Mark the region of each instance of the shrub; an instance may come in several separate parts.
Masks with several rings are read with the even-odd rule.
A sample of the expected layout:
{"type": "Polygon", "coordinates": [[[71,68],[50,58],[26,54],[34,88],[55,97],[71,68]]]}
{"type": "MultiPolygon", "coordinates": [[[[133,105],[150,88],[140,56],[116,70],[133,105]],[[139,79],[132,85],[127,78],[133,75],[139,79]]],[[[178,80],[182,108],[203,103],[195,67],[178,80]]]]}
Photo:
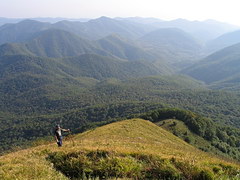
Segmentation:
{"type": "Polygon", "coordinates": [[[222,168],[221,168],[217,166],[216,166],[214,167],[213,168],[213,172],[217,174],[221,173],[222,172],[222,168]]]}
{"type": "Polygon", "coordinates": [[[211,172],[206,170],[202,170],[194,179],[199,180],[213,180],[214,178],[213,172],[212,174],[211,172]]]}
{"type": "Polygon", "coordinates": [[[190,144],[193,143],[193,138],[189,136],[187,136],[184,138],[184,142],[185,141],[190,144]]]}

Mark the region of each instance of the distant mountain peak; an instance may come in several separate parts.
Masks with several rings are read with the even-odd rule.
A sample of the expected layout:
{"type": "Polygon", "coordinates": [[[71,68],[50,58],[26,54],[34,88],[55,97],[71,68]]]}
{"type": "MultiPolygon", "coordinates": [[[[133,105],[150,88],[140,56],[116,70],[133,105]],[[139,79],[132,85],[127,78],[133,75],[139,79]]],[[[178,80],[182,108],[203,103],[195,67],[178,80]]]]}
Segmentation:
{"type": "Polygon", "coordinates": [[[105,21],[112,21],[110,22],[115,21],[117,21],[113,19],[105,16],[101,16],[101,17],[91,20],[88,22],[93,22],[102,21],[100,22],[105,21]]]}
{"type": "Polygon", "coordinates": [[[33,23],[36,24],[51,24],[49,23],[42,22],[35,20],[30,19],[27,19],[23,20],[16,24],[25,25],[32,25],[33,23]]]}

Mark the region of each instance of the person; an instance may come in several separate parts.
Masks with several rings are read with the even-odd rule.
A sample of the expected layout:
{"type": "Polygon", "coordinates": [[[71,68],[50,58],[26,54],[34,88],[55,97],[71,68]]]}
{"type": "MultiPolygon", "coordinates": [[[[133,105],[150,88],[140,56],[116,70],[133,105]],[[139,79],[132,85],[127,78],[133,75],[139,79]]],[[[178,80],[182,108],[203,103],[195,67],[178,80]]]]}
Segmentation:
{"type": "Polygon", "coordinates": [[[62,138],[63,140],[62,134],[62,130],[64,132],[68,132],[71,130],[69,129],[64,129],[59,126],[61,125],[56,125],[55,132],[54,131],[55,137],[55,139],[59,147],[63,146],[62,145],[62,138]]]}

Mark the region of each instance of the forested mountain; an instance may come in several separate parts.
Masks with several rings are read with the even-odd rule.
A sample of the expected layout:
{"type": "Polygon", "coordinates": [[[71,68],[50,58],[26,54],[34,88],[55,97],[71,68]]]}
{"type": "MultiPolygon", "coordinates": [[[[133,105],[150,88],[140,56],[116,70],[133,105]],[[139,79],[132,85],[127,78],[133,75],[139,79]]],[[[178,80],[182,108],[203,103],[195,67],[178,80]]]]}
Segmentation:
{"type": "Polygon", "coordinates": [[[124,22],[105,17],[102,17],[97,19],[91,20],[87,22],[71,21],[64,20],[53,24],[41,22],[33,20],[26,20],[19,22],[15,24],[6,24],[0,27],[0,44],[11,42],[19,42],[27,40],[33,35],[43,30],[50,29],[59,29],[67,31],[88,39],[95,40],[102,38],[111,34],[116,33],[122,36],[127,38],[134,39],[139,37],[143,35],[147,32],[149,32],[154,28],[150,27],[145,27],[144,25],[135,23],[124,22]]]}
{"type": "Polygon", "coordinates": [[[109,78],[126,79],[132,77],[140,77],[152,75],[162,74],[166,73],[164,72],[164,68],[162,72],[154,66],[144,61],[135,61],[131,62],[118,60],[113,58],[106,57],[98,55],[90,54],[86,54],[78,57],[68,58],[63,59],[63,63],[67,64],[67,65],[76,69],[76,72],[81,73],[80,76],[88,77],[92,77],[99,80],[109,78]]]}
{"type": "Polygon", "coordinates": [[[239,29],[240,27],[233,25],[213,20],[199,21],[191,21],[184,19],[178,19],[167,21],[155,18],[149,18],[135,17],[132,17],[128,18],[115,18],[118,20],[127,21],[131,22],[144,24],[148,26],[155,27],[156,29],[163,28],[178,28],[184,31],[189,33],[203,43],[207,42],[214,39],[223,34],[229,32],[239,29]]]}
{"type": "Polygon", "coordinates": [[[24,44],[18,43],[7,43],[0,46],[0,56],[11,55],[35,55],[30,51],[28,50],[24,44]]]}
{"type": "Polygon", "coordinates": [[[101,48],[110,53],[120,58],[125,59],[132,61],[137,60],[144,60],[153,61],[158,59],[158,57],[153,55],[149,52],[145,50],[135,43],[134,42],[127,39],[121,38],[120,36],[116,35],[110,35],[108,36],[97,41],[97,42],[101,48]]]}
{"type": "Polygon", "coordinates": [[[63,30],[53,29],[49,29],[47,30],[41,31],[31,36],[27,41],[20,43],[9,44],[5,44],[0,47],[0,55],[9,55],[26,54],[39,56],[44,57],[55,57],[53,58],[64,57],[77,56],[88,53],[100,54],[101,55],[111,55],[100,48],[98,48],[96,44],[85,39],[83,39],[76,35],[72,33],[63,30]]]}
{"type": "MultiPolygon", "coordinates": [[[[116,18],[114,19],[106,17],[101,17],[96,19],[90,20],[80,19],[79,21],[75,20],[60,18],[53,19],[49,18],[33,18],[30,20],[24,20],[19,22],[21,19],[18,20],[2,18],[3,23],[18,23],[16,24],[7,24],[0,26],[0,37],[2,36],[0,43],[13,42],[11,41],[17,40],[19,41],[24,39],[24,37],[17,37],[9,28],[13,28],[18,34],[22,34],[26,32],[30,32],[40,31],[47,28],[55,28],[65,30],[76,34],[82,37],[87,38],[94,40],[102,38],[111,34],[115,33],[127,38],[134,39],[138,38],[149,32],[156,30],[160,28],[178,28],[184,31],[189,33],[202,42],[206,42],[210,40],[214,39],[223,34],[229,32],[233,31],[238,29],[239,27],[232,25],[224,23],[211,20],[203,21],[190,21],[182,19],[178,19],[170,21],[164,21],[154,18],[142,18],[138,17],[132,18],[116,18]],[[34,27],[34,31],[32,27],[31,30],[26,29],[30,23],[34,27]],[[8,38],[3,36],[5,35],[10,35],[8,38]],[[50,22],[54,24],[52,24],[45,22],[50,22]],[[6,32],[10,30],[9,33],[6,32]]],[[[1,25],[1,18],[0,23],[1,25]]]]}
{"type": "Polygon", "coordinates": [[[21,42],[31,39],[34,34],[43,30],[50,28],[51,24],[49,23],[44,23],[36,21],[30,20],[25,20],[15,24],[6,24],[2,26],[0,26],[0,44],[2,44],[10,42],[21,42]]]}
{"type": "Polygon", "coordinates": [[[185,49],[194,51],[198,51],[201,47],[201,44],[189,34],[179,29],[175,28],[163,28],[149,33],[143,36],[140,40],[146,42],[155,46],[173,46],[173,48],[185,49]]]}
{"type": "Polygon", "coordinates": [[[149,27],[147,27],[141,24],[132,23],[121,21],[120,21],[106,17],[99,17],[101,18],[94,19],[87,22],[79,22],[63,21],[53,24],[52,27],[55,28],[62,29],[67,31],[72,32],[82,37],[84,37],[92,40],[96,40],[102,38],[111,34],[118,34],[121,36],[131,39],[135,39],[154,29],[155,28],[149,27]]]}
{"type": "Polygon", "coordinates": [[[240,77],[239,75],[240,61],[239,63],[240,57],[240,44],[236,44],[236,45],[231,46],[212,54],[201,61],[200,61],[194,65],[184,70],[183,72],[199,80],[205,81],[207,83],[211,83],[219,81],[221,81],[233,78],[240,77]]]}
{"type": "MultiPolygon", "coordinates": [[[[29,139],[34,139],[40,136],[51,135],[51,129],[54,124],[60,122],[67,127],[71,124],[70,128],[77,131],[76,127],[82,127],[87,124],[93,122],[100,123],[107,120],[126,117],[162,107],[180,107],[192,110],[206,116],[211,117],[216,121],[230,125],[239,126],[238,118],[239,114],[239,96],[235,93],[212,91],[206,89],[198,82],[185,77],[146,77],[120,81],[116,79],[107,79],[100,82],[91,78],[78,77],[74,78],[75,75],[67,76],[66,68],[58,71],[62,66],[58,67],[51,65],[48,69],[54,66],[56,76],[47,74],[45,75],[50,78],[43,78],[45,73],[39,70],[39,75],[34,76],[29,80],[30,75],[26,74],[26,79],[19,73],[15,82],[10,80],[8,83],[2,83],[1,108],[1,127],[0,133],[2,138],[1,145],[2,148],[9,148],[9,146],[22,143],[29,139]],[[22,141],[17,141],[17,137],[23,137],[22,141]],[[30,88],[27,86],[29,81],[31,84],[30,88]],[[9,131],[15,133],[9,135],[9,131]]],[[[97,71],[97,75],[99,78],[99,71],[97,71]]],[[[82,68],[86,69],[87,65],[82,68]]]]}
{"type": "Polygon", "coordinates": [[[202,41],[203,43],[216,38],[221,35],[225,33],[239,29],[240,27],[229,24],[216,21],[212,20],[200,21],[190,21],[183,19],[175,19],[177,20],[168,21],[156,22],[152,24],[159,28],[178,28],[183,30],[191,34],[196,38],[202,41]]]}
{"type": "MultiPolygon", "coordinates": [[[[39,75],[47,76],[43,79],[54,78],[63,78],[67,79],[67,77],[90,77],[96,79],[114,78],[121,79],[126,79],[126,78],[143,76],[154,75],[161,73],[158,69],[144,62],[145,61],[131,62],[123,61],[98,55],[92,54],[85,54],[80,56],[71,58],[53,59],[32,56],[20,55],[14,55],[4,56],[0,57],[0,62],[1,66],[0,73],[2,80],[7,80],[9,78],[14,77],[21,78],[21,75],[24,74],[31,75],[36,77],[39,75]]],[[[25,87],[30,87],[31,84],[27,85],[26,83],[25,87]]],[[[12,87],[16,87],[13,84],[12,87]]],[[[0,87],[4,89],[4,86],[0,87]]]]}
{"type": "Polygon", "coordinates": [[[128,40],[124,40],[116,35],[111,35],[105,38],[98,40],[97,42],[84,39],[72,33],[63,30],[53,29],[49,29],[35,34],[29,41],[22,43],[10,43],[4,44],[0,46],[0,56],[7,55],[14,55],[23,54],[34,55],[44,57],[52,57],[56,58],[61,57],[72,57],[90,53],[108,56],[115,57],[127,60],[147,60],[152,61],[157,58],[146,52],[142,49],[133,43],[128,40]]]}
{"type": "MultiPolygon", "coordinates": [[[[53,105],[55,97],[64,101],[70,97],[74,97],[80,94],[82,89],[95,84],[98,80],[102,80],[108,78],[126,79],[132,77],[141,77],[151,75],[161,74],[161,72],[156,68],[144,62],[132,62],[122,61],[97,55],[87,54],[80,56],[71,58],[53,59],[32,56],[22,55],[9,55],[0,57],[0,79],[1,107],[1,111],[18,110],[20,113],[23,108],[25,112],[29,105],[33,109],[38,107],[40,112],[44,111],[48,108],[53,109],[57,108],[61,109],[61,101],[57,102],[53,105]],[[48,104],[53,107],[51,108],[47,105],[48,104]],[[67,94],[66,98],[64,94],[67,94]]],[[[63,110],[67,106],[63,105],[63,110]]]]}
{"type": "Polygon", "coordinates": [[[158,56],[165,56],[165,59],[172,63],[181,61],[186,60],[192,60],[197,58],[200,52],[202,47],[200,42],[198,41],[189,34],[179,29],[173,28],[163,28],[149,33],[145,35],[139,39],[139,42],[142,43],[145,48],[151,49],[152,53],[154,54],[158,54],[158,56]]]}
{"type": "Polygon", "coordinates": [[[43,22],[54,23],[65,20],[71,21],[75,21],[86,22],[90,20],[91,19],[85,18],[77,18],[79,19],[68,18],[56,17],[58,18],[46,17],[30,18],[8,18],[0,17],[0,26],[4,25],[5,24],[13,23],[17,23],[21,21],[28,20],[33,20],[43,22]]]}
{"type": "MultiPolygon", "coordinates": [[[[232,26],[215,22],[209,22],[200,23],[183,20],[167,21],[158,21],[155,19],[149,19],[144,22],[144,18],[113,19],[105,17],[91,20],[87,22],[67,21],[61,21],[53,24],[40,22],[32,20],[25,20],[15,24],[7,24],[0,27],[0,44],[12,42],[21,42],[28,43],[27,49],[31,49],[35,55],[54,57],[76,56],[84,52],[89,53],[96,53],[102,55],[106,55],[106,52],[100,50],[101,48],[94,46],[95,42],[87,42],[87,39],[94,40],[98,40],[98,43],[101,42],[103,50],[105,48],[118,57],[131,60],[134,59],[156,60],[164,61],[168,63],[183,61],[195,60],[201,57],[202,43],[201,44],[198,37],[194,38],[191,35],[195,25],[197,23],[199,27],[199,31],[204,32],[200,27],[210,32],[214,29],[208,28],[206,24],[211,24],[208,26],[220,26],[223,28],[215,28],[222,31],[223,29],[227,32],[230,28],[234,29],[234,27],[232,26]],[[109,41],[112,34],[122,37],[121,40],[126,39],[122,42],[111,39],[114,43],[109,41]],[[158,29],[164,27],[177,27],[186,30],[185,32],[172,28],[158,29]],[[140,39],[141,44],[129,43],[129,41],[139,39],[140,39]],[[123,52],[126,47],[130,48],[131,52],[123,52]],[[109,45],[114,46],[114,48],[110,49],[109,45]],[[80,43],[80,39],[85,42],[80,43]],[[161,23],[156,26],[155,23],[161,23]],[[191,34],[187,34],[186,31],[191,33],[191,34]],[[62,42],[62,46],[58,44],[62,42]],[[80,36],[77,39],[76,35],[80,36]],[[160,25],[162,23],[166,25],[160,25]]],[[[161,63],[157,62],[157,66],[161,68],[161,63]]]]}
{"type": "Polygon", "coordinates": [[[3,24],[14,23],[19,23],[17,22],[24,20],[22,19],[14,18],[10,18],[0,17],[0,26],[5,25],[3,24]]]}
{"type": "Polygon", "coordinates": [[[35,55],[45,57],[55,57],[53,58],[63,57],[78,56],[84,54],[90,53],[94,54],[107,55],[108,53],[103,50],[99,48],[97,48],[95,44],[87,40],[81,38],[76,35],[63,30],[49,29],[50,30],[43,31],[37,34],[33,39],[26,43],[24,43],[24,46],[35,55]]]}
{"type": "Polygon", "coordinates": [[[210,53],[220,50],[229,46],[231,46],[235,44],[240,43],[240,30],[236,30],[238,31],[229,32],[218,37],[207,43],[205,50],[206,52],[210,53]]]}
{"type": "Polygon", "coordinates": [[[173,71],[164,58],[151,54],[151,51],[146,50],[136,43],[130,40],[122,38],[117,35],[111,35],[97,41],[90,41],[82,38],[72,33],[63,30],[53,29],[48,29],[35,34],[29,41],[21,43],[10,43],[0,46],[0,56],[7,55],[33,55],[43,57],[57,58],[66,57],[73,57],[85,54],[92,54],[101,55],[113,58],[119,59],[123,59],[129,61],[145,61],[145,65],[148,61],[150,67],[154,63],[159,70],[160,71],[169,74],[173,72],[173,71]]]}

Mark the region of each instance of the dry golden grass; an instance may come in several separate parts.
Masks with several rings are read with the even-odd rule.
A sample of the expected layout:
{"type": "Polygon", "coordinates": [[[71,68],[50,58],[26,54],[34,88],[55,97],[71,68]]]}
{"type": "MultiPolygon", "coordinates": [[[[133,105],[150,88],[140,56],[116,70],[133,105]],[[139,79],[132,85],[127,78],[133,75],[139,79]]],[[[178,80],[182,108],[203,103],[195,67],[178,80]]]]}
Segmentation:
{"type": "Polygon", "coordinates": [[[5,155],[0,157],[0,179],[10,179],[8,180],[16,179],[20,180],[35,179],[56,179],[63,180],[67,178],[55,170],[52,164],[46,160],[47,152],[56,152],[60,151],[67,152],[74,152],[88,150],[104,150],[117,153],[123,153],[127,154],[134,153],[141,153],[147,155],[155,155],[165,159],[169,159],[174,158],[180,161],[187,162],[198,167],[211,168],[216,164],[220,164],[230,165],[240,170],[240,165],[235,163],[212,156],[193,147],[167,131],[148,121],[137,119],[133,119],[114,123],[85,132],[86,133],[79,134],[73,137],[74,142],[70,139],[64,141],[64,146],[59,149],[55,143],[27,149],[5,155]]]}

